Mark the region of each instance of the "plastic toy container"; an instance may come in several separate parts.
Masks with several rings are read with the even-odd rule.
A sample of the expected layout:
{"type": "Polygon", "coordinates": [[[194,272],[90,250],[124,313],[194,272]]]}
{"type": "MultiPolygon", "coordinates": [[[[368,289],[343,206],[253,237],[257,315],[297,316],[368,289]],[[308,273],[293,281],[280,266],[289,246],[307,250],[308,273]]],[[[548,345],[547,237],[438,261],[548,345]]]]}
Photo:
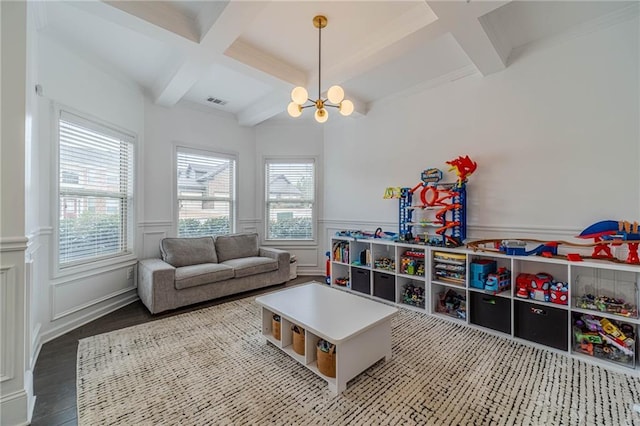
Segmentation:
{"type": "Polygon", "coordinates": [[[630,318],[638,318],[638,297],[635,273],[623,271],[605,270],[600,270],[588,267],[576,267],[576,274],[571,288],[572,300],[572,307],[594,311],[594,314],[603,313],[630,318]]]}

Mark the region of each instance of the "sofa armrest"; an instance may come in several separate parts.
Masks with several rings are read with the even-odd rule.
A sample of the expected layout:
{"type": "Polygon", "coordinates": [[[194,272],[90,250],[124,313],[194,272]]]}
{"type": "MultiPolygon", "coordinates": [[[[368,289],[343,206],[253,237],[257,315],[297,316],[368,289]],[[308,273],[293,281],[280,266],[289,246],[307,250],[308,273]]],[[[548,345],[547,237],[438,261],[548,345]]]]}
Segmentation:
{"type": "Polygon", "coordinates": [[[290,253],[286,251],[274,248],[268,247],[259,247],[259,256],[272,258],[278,261],[278,270],[281,271],[286,270],[288,276],[290,257],[290,253]]]}
{"type": "Polygon", "coordinates": [[[146,259],[139,261],[138,268],[138,295],[142,301],[151,313],[157,313],[168,309],[171,294],[175,291],[174,285],[175,273],[176,268],[160,259],[146,259]]]}

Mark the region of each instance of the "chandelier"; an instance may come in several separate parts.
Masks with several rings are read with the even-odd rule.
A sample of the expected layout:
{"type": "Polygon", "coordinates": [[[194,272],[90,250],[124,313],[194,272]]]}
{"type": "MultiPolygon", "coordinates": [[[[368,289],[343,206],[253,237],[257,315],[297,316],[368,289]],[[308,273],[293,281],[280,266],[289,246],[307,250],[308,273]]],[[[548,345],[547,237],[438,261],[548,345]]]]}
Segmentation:
{"type": "Polygon", "coordinates": [[[326,99],[322,99],[321,94],[321,30],[326,27],[328,21],[325,16],[319,15],[313,18],[313,24],[319,30],[318,69],[318,96],[316,100],[308,99],[308,91],[303,87],[299,86],[293,89],[291,93],[292,102],[289,103],[287,110],[290,116],[295,117],[302,115],[302,110],[311,107],[316,107],[315,118],[319,123],[323,123],[327,121],[328,117],[327,107],[337,108],[340,113],[345,116],[349,116],[354,111],[354,104],[349,100],[344,99],[344,90],[338,85],[331,86],[328,90],[326,99]]]}

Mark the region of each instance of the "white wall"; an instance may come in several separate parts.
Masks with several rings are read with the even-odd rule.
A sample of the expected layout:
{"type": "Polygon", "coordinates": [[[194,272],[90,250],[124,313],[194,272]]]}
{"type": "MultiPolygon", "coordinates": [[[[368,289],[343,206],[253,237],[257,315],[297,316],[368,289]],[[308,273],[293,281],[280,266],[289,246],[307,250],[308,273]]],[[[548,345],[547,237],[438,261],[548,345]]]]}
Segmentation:
{"type": "Polygon", "coordinates": [[[2,103],[0,119],[1,124],[0,167],[0,191],[3,211],[0,218],[0,425],[29,424],[34,403],[32,382],[32,371],[29,364],[29,328],[30,308],[28,304],[31,292],[25,260],[27,241],[25,230],[25,218],[26,214],[25,175],[28,146],[30,142],[26,131],[31,106],[27,101],[26,87],[27,79],[27,7],[23,2],[2,2],[0,6],[1,73],[0,86],[2,103]]]}
{"type": "Polygon", "coordinates": [[[145,127],[146,149],[144,160],[144,179],[145,185],[142,201],[145,207],[145,214],[140,223],[141,239],[140,254],[141,258],[159,255],[159,242],[161,238],[176,235],[176,218],[174,214],[174,196],[175,179],[174,175],[175,147],[177,145],[217,152],[238,154],[238,191],[237,198],[238,232],[256,230],[255,194],[255,156],[254,129],[239,126],[232,115],[223,115],[178,105],[170,109],[159,106],[147,101],[145,105],[145,127]]]}
{"type": "MultiPolygon", "coordinates": [[[[264,166],[265,158],[270,157],[314,158],[316,162],[316,213],[320,223],[316,231],[316,239],[313,243],[281,244],[274,244],[279,248],[288,251],[297,257],[299,275],[320,273],[326,245],[323,230],[323,184],[324,180],[323,143],[324,126],[307,117],[295,121],[287,118],[286,121],[274,121],[256,126],[256,157],[257,167],[256,184],[257,192],[256,196],[257,214],[261,236],[264,232],[265,226],[265,197],[264,166]]],[[[335,115],[333,119],[339,119],[335,115]]]]}
{"type": "MultiPolygon", "coordinates": [[[[29,206],[39,212],[37,218],[30,220],[30,243],[35,247],[32,251],[34,288],[37,295],[32,302],[37,313],[33,328],[39,333],[40,341],[34,344],[36,351],[39,344],[136,299],[135,279],[127,279],[127,270],[136,264],[135,254],[116,263],[99,263],[67,273],[57,272],[52,262],[55,236],[53,227],[56,219],[56,197],[52,183],[56,181],[55,162],[54,105],[92,117],[137,135],[137,147],[140,158],[144,152],[144,97],[138,87],[127,81],[117,79],[79,57],[48,37],[40,35],[37,41],[37,51],[38,82],[43,88],[44,96],[38,98],[38,137],[37,154],[33,162],[39,166],[32,169],[31,178],[35,190],[38,194],[37,206],[29,206]]],[[[142,216],[142,204],[137,205],[137,217],[142,216]]],[[[140,193],[143,182],[138,178],[136,189],[140,193]]]]}
{"type": "Polygon", "coordinates": [[[366,117],[327,125],[325,133],[325,218],[335,223],[376,225],[385,224],[397,230],[397,201],[381,199],[386,186],[415,186],[423,169],[435,166],[446,171],[445,161],[467,154],[478,163],[478,170],[470,177],[468,215],[471,237],[489,236],[493,232],[523,232],[573,235],[594,222],[606,219],[623,220],[640,220],[639,129],[639,68],[638,17],[632,20],[551,46],[523,50],[504,71],[486,77],[472,76],[396,101],[375,105],[366,117]]]}

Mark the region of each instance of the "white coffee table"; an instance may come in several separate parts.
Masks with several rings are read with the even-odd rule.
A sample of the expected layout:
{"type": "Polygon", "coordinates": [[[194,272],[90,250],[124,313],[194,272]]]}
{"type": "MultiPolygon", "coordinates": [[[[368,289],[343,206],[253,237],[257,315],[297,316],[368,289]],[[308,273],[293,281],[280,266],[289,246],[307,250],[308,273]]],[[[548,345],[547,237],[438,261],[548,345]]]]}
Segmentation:
{"type": "Polygon", "coordinates": [[[262,332],[266,339],[328,382],[330,391],[336,395],[346,389],[347,382],[382,358],[389,360],[392,354],[391,319],[397,312],[396,308],[314,282],[258,297],[256,301],[262,308],[262,332]],[[322,375],[317,367],[316,345],[319,339],[324,339],[336,345],[336,377],[332,378],[322,375]],[[305,355],[300,355],[293,351],[291,326],[295,324],[305,329],[305,355]],[[276,340],[272,335],[272,317],[274,313],[281,317],[281,340],[276,340]]]}

